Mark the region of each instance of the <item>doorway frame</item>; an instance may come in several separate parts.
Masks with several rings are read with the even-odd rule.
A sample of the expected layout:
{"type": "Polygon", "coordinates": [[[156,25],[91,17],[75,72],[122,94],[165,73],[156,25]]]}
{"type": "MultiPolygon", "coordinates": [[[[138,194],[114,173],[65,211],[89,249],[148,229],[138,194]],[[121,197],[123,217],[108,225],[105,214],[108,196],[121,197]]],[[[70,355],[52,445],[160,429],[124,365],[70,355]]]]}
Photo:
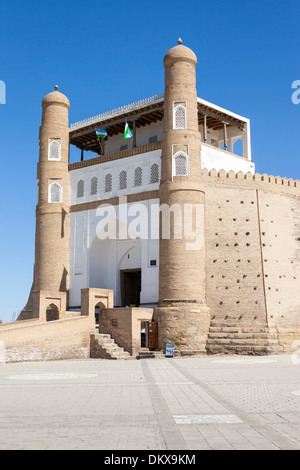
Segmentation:
{"type": "MultiPolygon", "coordinates": [[[[124,303],[124,293],[125,295],[124,288],[124,278],[123,274],[130,273],[140,273],[141,277],[141,287],[142,285],[142,269],[140,268],[135,268],[131,269],[128,269],[120,270],[120,287],[121,301],[121,305],[122,307],[126,307],[126,305],[124,303]]],[[[140,305],[140,298],[139,301],[139,305],[135,305],[137,309],[140,305]]],[[[141,294],[141,290],[140,289],[140,293],[139,296],[141,294]]]]}

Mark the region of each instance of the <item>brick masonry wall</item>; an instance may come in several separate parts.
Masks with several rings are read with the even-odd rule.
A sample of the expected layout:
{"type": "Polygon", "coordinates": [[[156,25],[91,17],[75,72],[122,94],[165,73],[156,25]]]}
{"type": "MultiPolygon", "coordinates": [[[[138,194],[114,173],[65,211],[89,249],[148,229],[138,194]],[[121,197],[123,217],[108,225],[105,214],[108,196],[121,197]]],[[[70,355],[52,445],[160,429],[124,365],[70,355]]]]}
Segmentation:
{"type": "Polygon", "coordinates": [[[1,360],[3,362],[47,361],[50,360],[75,359],[90,358],[90,334],[94,328],[94,318],[83,317],[78,318],[62,320],[46,323],[38,320],[31,320],[1,325],[0,330],[1,360]]]}
{"type": "Polygon", "coordinates": [[[110,334],[117,344],[133,356],[137,355],[139,353],[141,346],[141,321],[153,321],[153,309],[141,308],[110,308],[108,309],[102,309],[100,314],[99,323],[99,333],[110,334]]]}
{"type": "Polygon", "coordinates": [[[300,197],[295,195],[260,192],[259,197],[260,217],[262,248],[262,254],[264,270],[266,295],[266,303],[269,325],[280,324],[282,325],[287,324],[300,323],[300,197]]]}
{"type": "Polygon", "coordinates": [[[265,303],[260,243],[260,236],[258,222],[256,192],[254,188],[247,189],[226,187],[218,188],[217,192],[214,187],[206,189],[206,229],[207,251],[207,303],[211,308],[212,320],[216,319],[230,321],[235,320],[266,322],[265,303]]]}
{"type": "Polygon", "coordinates": [[[300,182],[267,175],[248,175],[212,171],[209,173],[205,170],[203,174],[206,196],[207,283],[207,303],[211,310],[212,321],[222,324],[254,323],[263,324],[273,327],[273,333],[285,351],[294,339],[300,339],[299,330],[295,325],[300,325],[300,182]]]}

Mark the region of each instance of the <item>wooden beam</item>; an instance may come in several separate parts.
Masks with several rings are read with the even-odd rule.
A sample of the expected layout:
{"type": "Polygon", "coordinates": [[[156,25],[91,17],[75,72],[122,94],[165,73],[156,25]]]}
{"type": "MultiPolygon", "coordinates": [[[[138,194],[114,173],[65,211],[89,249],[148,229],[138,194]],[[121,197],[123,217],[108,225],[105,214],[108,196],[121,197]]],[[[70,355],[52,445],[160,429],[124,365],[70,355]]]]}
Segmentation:
{"type": "Polygon", "coordinates": [[[245,124],[243,122],[236,119],[230,117],[223,113],[218,113],[217,111],[213,111],[209,109],[204,109],[200,107],[198,109],[199,114],[199,118],[202,114],[204,117],[204,115],[215,118],[218,121],[224,122],[228,125],[232,125],[241,129],[242,130],[244,130],[245,124]]]}
{"type": "Polygon", "coordinates": [[[151,108],[145,108],[142,110],[126,113],[122,115],[118,116],[105,120],[91,124],[89,124],[85,127],[77,129],[70,130],[70,136],[71,140],[78,138],[76,137],[84,136],[92,132],[95,127],[100,126],[105,130],[110,127],[110,123],[114,126],[125,122],[125,116],[128,121],[136,119],[136,121],[145,115],[149,115],[153,112],[163,111],[163,105],[160,104],[158,107],[154,106],[151,108]]]}

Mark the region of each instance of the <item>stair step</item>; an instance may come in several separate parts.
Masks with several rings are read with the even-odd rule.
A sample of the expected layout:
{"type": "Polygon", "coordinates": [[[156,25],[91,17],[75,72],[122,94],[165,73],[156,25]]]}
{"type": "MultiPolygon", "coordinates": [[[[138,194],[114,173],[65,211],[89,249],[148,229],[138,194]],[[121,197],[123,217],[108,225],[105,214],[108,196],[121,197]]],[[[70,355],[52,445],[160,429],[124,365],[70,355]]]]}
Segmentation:
{"type": "Polygon", "coordinates": [[[233,333],[239,334],[243,333],[247,334],[247,333],[251,334],[255,334],[268,333],[268,328],[252,327],[240,327],[242,328],[234,327],[210,327],[209,330],[210,333],[230,333],[235,334],[233,333]]]}
{"type": "Polygon", "coordinates": [[[156,358],[155,354],[154,354],[151,352],[140,352],[138,356],[135,358],[140,359],[148,359],[152,358],[154,359],[156,358]]]}
{"type": "Polygon", "coordinates": [[[132,359],[132,358],[128,353],[128,356],[118,355],[120,356],[113,356],[109,359],[114,360],[125,360],[132,359]]]}
{"type": "Polygon", "coordinates": [[[112,339],[111,336],[112,335],[106,334],[97,333],[94,335],[98,338],[96,339],[106,340],[110,340],[112,339]]]}
{"type": "Polygon", "coordinates": [[[105,334],[94,331],[91,335],[91,339],[93,339],[97,345],[93,349],[93,354],[97,357],[114,360],[127,359],[131,358],[130,354],[126,351],[125,351],[123,347],[119,347],[111,336],[110,334],[105,334]]]}
{"type": "Polygon", "coordinates": [[[164,358],[164,352],[160,350],[156,351],[145,350],[141,350],[137,356],[135,357],[138,359],[146,359],[151,358],[149,359],[154,359],[158,358],[159,359],[164,358]]]}
{"type": "Polygon", "coordinates": [[[215,341],[224,340],[238,340],[248,341],[252,340],[254,341],[265,340],[267,341],[269,337],[266,333],[256,334],[248,334],[250,333],[242,334],[232,334],[222,333],[224,334],[218,333],[208,333],[208,337],[209,341],[210,339],[215,341]]]}
{"type": "Polygon", "coordinates": [[[108,342],[104,341],[99,343],[106,349],[115,349],[119,347],[114,341],[108,342]]]}
{"type": "Polygon", "coordinates": [[[266,328],[268,324],[264,323],[238,322],[238,323],[222,321],[216,321],[212,320],[211,323],[210,327],[217,328],[239,328],[237,329],[244,328],[266,328]]]}

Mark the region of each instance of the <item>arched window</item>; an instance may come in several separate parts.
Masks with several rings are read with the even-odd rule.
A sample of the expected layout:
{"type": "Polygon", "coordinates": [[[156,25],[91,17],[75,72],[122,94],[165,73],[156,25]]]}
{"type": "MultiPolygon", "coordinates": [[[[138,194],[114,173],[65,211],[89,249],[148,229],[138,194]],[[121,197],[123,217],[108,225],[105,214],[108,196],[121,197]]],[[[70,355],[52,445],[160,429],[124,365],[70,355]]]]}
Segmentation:
{"type": "Polygon", "coordinates": [[[111,174],[107,174],[105,177],[105,192],[111,192],[112,190],[112,176],[111,174]]]}
{"type": "Polygon", "coordinates": [[[119,175],[119,188],[120,190],[128,188],[127,187],[127,172],[124,170],[122,170],[119,175]]]}
{"type": "Polygon", "coordinates": [[[50,184],[49,189],[49,202],[52,203],[61,203],[62,201],[62,186],[58,183],[55,182],[55,183],[50,184]]]}
{"type": "Polygon", "coordinates": [[[159,181],[159,165],[156,163],[155,163],[151,165],[150,174],[150,184],[158,183],[159,181]]]}
{"type": "Polygon", "coordinates": [[[188,176],[188,158],[186,154],[182,152],[175,154],[173,158],[173,176],[188,176]]]}
{"type": "Polygon", "coordinates": [[[93,177],[91,180],[91,195],[96,195],[98,191],[98,179],[97,177],[93,177]]]}
{"type": "Polygon", "coordinates": [[[77,198],[81,198],[84,197],[84,182],[85,181],[82,180],[78,181],[77,186],[77,198]]]}
{"type": "Polygon", "coordinates": [[[179,105],[174,108],[173,124],[173,128],[176,129],[185,129],[186,127],[186,109],[184,106],[180,105],[179,105]]]}
{"type": "Polygon", "coordinates": [[[48,159],[51,160],[56,161],[60,161],[61,159],[61,144],[58,142],[54,140],[49,143],[48,159]]]}
{"type": "Polygon", "coordinates": [[[134,172],[134,185],[135,187],[142,186],[142,169],[141,167],[137,167],[134,172]]]}

